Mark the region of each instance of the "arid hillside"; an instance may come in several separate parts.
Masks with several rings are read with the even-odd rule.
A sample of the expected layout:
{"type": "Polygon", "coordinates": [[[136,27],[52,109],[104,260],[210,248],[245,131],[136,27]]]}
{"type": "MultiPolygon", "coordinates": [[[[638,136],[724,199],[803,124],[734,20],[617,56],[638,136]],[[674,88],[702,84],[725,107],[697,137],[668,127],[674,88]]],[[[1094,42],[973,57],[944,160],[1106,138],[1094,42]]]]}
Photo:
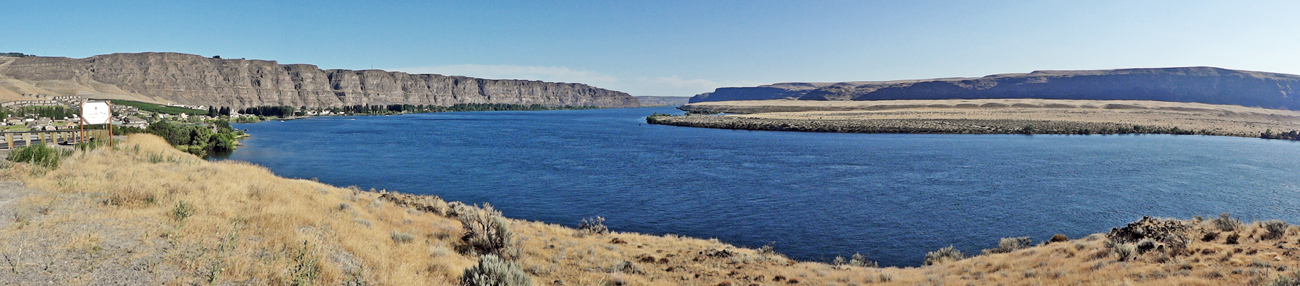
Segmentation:
{"type": "Polygon", "coordinates": [[[1173,68],[1146,68],[1103,70],[1054,70],[1009,74],[997,74],[974,78],[954,78],[826,83],[781,83],[752,87],[727,87],[694,96],[690,102],[783,99],[820,101],[909,100],[944,99],[1001,99],[1024,98],[1092,100],[1143,100],[1236,105],[1279,109],[1300,110],[1300,75],[1226,69],[1211,67],[1177,67],[1173,68]]]}
{"type": "Polygon", "coordinates": [[[139,101],[239,108],[259,106],[328,107],[399,104],[448,106],[463,103],[490,103],[559,106],[639,107],[637,100],[628,94],[577,83],[561,83],[521,80],[499,80],[429,74],[411,74],[378,70],[321,69],[309,64],[280,64],[274,61],[212,58],[180,53],[117,53],[80,59],[57,57],[0,57],[0,100],[21,99],[24,94],[79,96],[94,98],[135,100],[139,101]]]}
{"type": "Polygon", "coordinates": [[[465,277],[511,277],[520,284],[548,285],[1260,285],[1288,277],[1300,267],[1300,236],[1297,229],[1283,222],[1241,223],[1232,218],[1173,220],[1143,218],[1134,224],[1082,238],[1056,237],[1044,245],[1026,238],[1009,238],[999,242],[969,242],[989,245],[989,253],[971,257],[947,250],[916,254],[934,265],[912,268],[875,268],[868,257],[847,258],[834,264],[794,261],[768,249],[746,249],[711,240],[670,235],[649,235],[606,230],[597,218],[577,228],[505,218],[485,205],[476,207],[429,197],[329,186],[314,181],[280,178],[262,167],[238,162],[209,162],[173,149],[157,136],[135,134],[113,148],[103,146],[87,151],[71,151],[56,164],[4,164],[0,197],[0,285],[98,285],[102,284],[229,285],[459,285],[465,277]]]}

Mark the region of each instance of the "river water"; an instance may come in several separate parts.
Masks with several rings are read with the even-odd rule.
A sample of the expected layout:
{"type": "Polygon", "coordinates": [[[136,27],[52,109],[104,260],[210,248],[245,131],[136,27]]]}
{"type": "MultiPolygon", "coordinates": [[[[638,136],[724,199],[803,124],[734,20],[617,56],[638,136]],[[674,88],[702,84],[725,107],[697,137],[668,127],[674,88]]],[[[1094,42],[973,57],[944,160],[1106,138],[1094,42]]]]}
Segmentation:
{"type": "Polygon", "coordinates": [[[575,226],[583,218],[601,215],[612,230],[711,238],[752,248],[770,244],[778,251],[799,260],[827,260],[860,252],[885,265],[920,265],[925,253],[951,244],[968,254],[995,247],[1000,237],[1030,236],[1037,243],[1059,232],[1072,238],[1106,231],[1145,216],[1184,218],[1230,212],[1248,219],[1300,220],[1300,142],[1227,137],[1155,135],[1029,135],[845,134],[720,130],[644,124],[644,117],[655,112],[680,114],[674,108],[654,108],[552,111],[431,113],[396,116],[322,117],[234,125],[254,135],[228,158],[263,165],[283,177],[316,178],[327,184],[437,195],[449,200],[492,204],[509,217],[575,226]]]}

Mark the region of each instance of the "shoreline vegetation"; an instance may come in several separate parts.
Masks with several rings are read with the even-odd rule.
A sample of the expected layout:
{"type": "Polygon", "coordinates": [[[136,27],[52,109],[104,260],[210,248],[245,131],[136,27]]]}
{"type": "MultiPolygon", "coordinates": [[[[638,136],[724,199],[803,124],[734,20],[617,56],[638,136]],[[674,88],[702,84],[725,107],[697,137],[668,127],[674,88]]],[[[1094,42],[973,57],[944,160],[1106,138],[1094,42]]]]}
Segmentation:
{"type": "MultiPolygon", "coordinates": [[[[549,106],[538,104],[525,105],[519,104],[473,103],[462,103],[449,106],[400,104],[388,105],[358,105],[328,108],[317,108],[282,106],[263,106],[238,109],[236,114],[246,116],[236,116],[235,123],[251,123],[275,119],[295,119],[313,116],[353,116],[376,115],[395,115],[421,113],[482,111],[535,111],[558,110],[585,110],[602,108],[594,106],[549,106]]],[[[231,109],[224,107],[209,108],[209,116],[232,116],[231,109]]]]}
{"type": "Polygon", "coordinates": [[[973,99],[948,100],[817,101],[775,100],[745,101],[728,101],[693,103],[680,107],[688,114],[679,116],[655,114],[646,118],[646,123],[679,126],[727,129],[785,131],[860,133],[1018,134],[1159,134],[1204,135],[1300,140],[1300,112],[1226,105],[1124,100],[973,99]]]}
{"type": "Polygon", "coordinates": [[[79,146],[76,151],[57,151],[41,146],[13,152],[0,174],[0,285],[46,280],[52,283],[199,284],[318,285],[975,285],[1125,285],[1292,285],[1300,265],[1300,229],[1281,221],[1243,222],[1225,213],[1216,218],[1167,219],[1147,218],[1109,231],[1076,239],[1059,235],[1037,241],[1028,237],[1005,238],[997,242],[969,242],[991,246],[980,254],[964,254],[951,247],[915,254],[925,267],[877,267],[868,253],[845,254],[829,262],[793,261],[768,246],[756,249],[733,246],[716,240],[622,232],[606,228],[599,217],[584,220],[576,227],[513,219],[489,206],[446,201],[434,196],[335,187],[310,180],[279,178],[263,167],[236,161],[209,162],[176,149],[160,136],[133,133],[111,148],[100,142],[79,146]]]}

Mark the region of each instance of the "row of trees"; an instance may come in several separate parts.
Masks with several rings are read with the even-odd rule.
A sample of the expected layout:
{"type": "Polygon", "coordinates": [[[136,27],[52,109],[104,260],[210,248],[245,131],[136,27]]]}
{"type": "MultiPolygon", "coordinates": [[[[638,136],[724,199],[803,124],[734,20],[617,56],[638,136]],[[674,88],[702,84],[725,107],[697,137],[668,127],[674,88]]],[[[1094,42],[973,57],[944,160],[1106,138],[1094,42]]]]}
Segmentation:
{"type": "Polygon", "coordinates": [[[1294,130],[1286,132],[1275,133],[1270,129],[1261,134],[1261,138],[1266,139],[1277,139],[1296,140],[1300,140],[1300,131],[1294,130]]]}
{"type": "Polygon", "coordinates": [[[0,118],[17,117],[47,117],[53,119],[61,119],[64,117],[73,117],[77,112],[71,108],[63,106],[30,106],[14,109],[10,108],[0,109],[0,118]]]}
{"type": "Polygon", "coordinates": [[[231,115],[231,111],[232,111],[230,107],[226,107],[222,106],[224,107],[209,107],[208,110],[208,116],[214,117],[223,116],[227,116],[231,115]]]}

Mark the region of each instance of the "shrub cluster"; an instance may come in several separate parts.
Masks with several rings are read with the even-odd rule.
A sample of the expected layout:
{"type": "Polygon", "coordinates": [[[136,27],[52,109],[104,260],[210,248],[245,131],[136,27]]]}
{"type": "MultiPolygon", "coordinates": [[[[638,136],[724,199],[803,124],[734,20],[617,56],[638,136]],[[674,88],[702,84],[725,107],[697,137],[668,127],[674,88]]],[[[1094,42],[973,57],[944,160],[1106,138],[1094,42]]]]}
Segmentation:
{"type": "Polygon", "coordinates": [[[1211,220],[1211,223],[1216,227],[1222,231],[1234,231],[1242,226],[1242,222],[1239,220],[1232,217],[1230,213],[1222,213],[1219,217],[1211,220]]]}
{"type": "Polygon", "coordinates": [[[500,258],[494,255],[484,255],[480,259],[477,265],[472,266],[463,272],[461,280],[461,284],[467,286],[515,286],[532,285],[531,278],[523,271],[519,265],[500,258]]]}
{"type": "Polygon", "coordinates": [[[1283,221],[1277,220],[1270,220],[1263,223],[1263,225],[1268,232],[1267,234],[1263,235],[1263,238],[1268,239],[1277,239],[1283,237],[1286,233],[1290,226],[1289,224],[1283,221]]]}
{"type": "Polygon", "coordinates": [[[867,256],[859,253],[856,253],[847,260],[842,256],[838,256],[834,259],[833,264],[837,266],[848,265],[848,266],[867,267],[878,267],[878,263],[874,261],[869,260],[867,256]]]}
{"type": "Polygon", "coordinates": [[[965,255],[960,251],[955,249],[955,247],[950,245],[951,246],[945,247],[940,249],[926,254],[924,264],[927,265],[935,265],[945,263],[951,261],[957,261],[965,258],[965,255]]]}
{"type": "Polygon", "coordinates": [[[578,235],[599,234],[607,234],[609,231],[607,227],[602,223],[606,220],[604,218],[597,216],[590,219],[582,219],[578,229],[578,235]]]}
{"type": "Polygon", "coordinates": [[[163,137],[170,144],[184,151],[201,156],[210,151],[217,151],[217,152],[234,150],[236,145],[236,139],[242,132],[233,130],[227,122],[221,121],[215,123],[216,128],[200,125],[177,123],[163,120],[152,124],[143,131],[163,137]]]}
{"type": "Polygon", "coordinates": [[[1015,237],[1013,238],[1004,238],[1000,239],[998,248],[982,250],[984,254],[997,253],[1008,253],[1017,250],[1027,248],[1033,246],[1030,237],[1015,237]]]}
{"type": "Polygon", "coordinates": [[[16,148],[10,152],[7,159],[12,162],[22,162],[44,167],[49,168],[57,168],[62,157],[70,156],[73,150],[60,150],[41,144],[37,144],[30,146],[16,148]]]}
{"type": "Polygon", "coordinates": [[[514,244],[513,234],[509,229],[509,222],[496,210],[489,204],[485,203],[481,209],[464,205],[458,205],[456,211],[457,217],[462,224],[464,229],[463,241],[467,243],[468,250],[483,255],[494,255],[502,259],[512,260],[518,257],[518,249],[514,244]]]}

